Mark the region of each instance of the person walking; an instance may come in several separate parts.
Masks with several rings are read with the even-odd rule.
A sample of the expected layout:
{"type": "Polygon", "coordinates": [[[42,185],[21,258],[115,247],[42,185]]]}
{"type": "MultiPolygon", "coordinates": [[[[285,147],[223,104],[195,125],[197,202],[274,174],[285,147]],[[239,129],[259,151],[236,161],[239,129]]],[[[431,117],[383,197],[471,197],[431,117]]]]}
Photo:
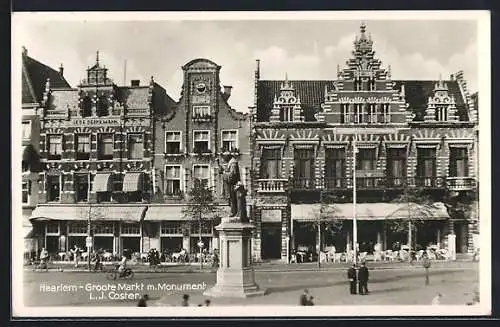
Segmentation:
{"type": "Polygon", "coordinates": [[[184,293],[183,298],[181,306],[189,306],[189,296],[188,294],[185,294],[184,293]]]}
{"type": "Polygon", "coordinates": [[[78,263],[80,254],[80,250],[78,246],[78,245],[75,244],[73,249],[70,250],[73,255],[74,265],[75,268],[78,268],[78,263]]]}
{"type": "Polygon", "coordinates": [[[149,298],[148,294],[144,294],[142,298],[139,301],[137,306],[140,307],[147,307],[147,302],[149,299],[149,298]]]}
{"type": "Polygon", "coordinates": [[[313,302],[313,298],[309,293],[308,289],[304,289],[304,291],[300,298],[300,305],[303,306],[307,306],[314,305],[313,302]]]}
{"type": "Polygon", "coordinates": [[[441,301],[442,295],[441,293],[437,293],[435,297],[432,300],[431,304],[434,305],[440,305],[441,301]]]}
{"type": "Polygon", "coordinates": [[[356,294],[357,278],[356,268],[355,264],[351,264],[353,265],[348,269],[347,273],[347,277],[349,281],[350,285],[350,294],[356,294]]]}
{"type": "Polygon", "coordinates": [[[367,267],[366,266],[365,262],[362,262],[361,267],[360,267],[358,272],[359,290],[359,294],[361,295],[365,295],[369,293],[368,288],[369,272],[367,267]]]}

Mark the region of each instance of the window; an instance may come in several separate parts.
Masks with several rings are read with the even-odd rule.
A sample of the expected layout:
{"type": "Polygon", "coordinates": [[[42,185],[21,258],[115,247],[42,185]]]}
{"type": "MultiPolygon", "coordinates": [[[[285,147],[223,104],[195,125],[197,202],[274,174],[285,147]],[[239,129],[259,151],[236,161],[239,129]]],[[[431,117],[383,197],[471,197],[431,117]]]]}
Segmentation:
{"type": "Polygon", "coordinates": [[[467,148],[463,147],[450,147],[450,156],[449,177],[468,177],[468,152],[467,148]]]}
{"type": "Polygon", "coordinates": [[[74,185],[75,197],[75,201],[80,202],[85,202],[88,200],[89,184],[89,178],[88,174],[75,174],[74,177],[74,185]]]}
{"type": "Polygon", "coordinates": [[[437,105],[435,111],[435,120],[438,121],[447,121],[448,119],[447,110],[447,106],[439,105],[437,105]]]}
{"type": "Polygon", "coordinates": [[[208,106],[193,106],[193,117],[209,117],[210,115],[210,107],[208,106]]]}
{"type": "Polygon", "coordinates": [[[222,150],[223,152],[230,151],[230,152],[238,148],[238,135],[237,130],[232,130],[230,131],[222,131],[222,150]]]}
{"type": "Polygon", "coordinates": [[[374,91],[376,90],[376,86],[375,79],[374,81],[373,79],[369,81],[369,89],[370,91],[374,91]]]}
{"type": "Polygon", "coordinates": [[[63,136],[61,135],[48,135],[47,137],[47,141],[48,159],[51,160],[59,160],[61,159],[62,149],[62,142],[63,136]]]}
{"type": "Polygon", "coordinates": [[[83,234],[87,235],[88,233],[88,226],[86,222],[71,222],[69,225],[69,234],[83,234]]]}
{"type": "Polygon", "coordinates": [[[280,112],[280,121],[286,122],[290,122],[294,121],[293,108],[294,107],[288,106],[284,106],[286,107],[281,107],[280,112]]]}
{"type": "Polygon", "coordinates": [[[98,134],[98,159],[101,160],[113,160],[114,142],[113,134],[98,134]]]}
{"type": "Polygon", "coordinates": [[[97,115],[101,117],[101,116],[105,116],[108,115],[108,100],[105,95],[98,98],[97,113],[97,115]]]}
{"type": "Polygon", "coordinates": [[[351,122],[349,108],[349,104],[342,104],[341,107],[341,123],[349,123],[351,122]]]}
{"type": "MultiPolygon", "coordinates": [[[[210,236],[213,232],[213,226],[212,221],[208,220],[201,220],[201,234],[210,234],[210,236]]],[[[190,235],[199,235],[200,233],[200,221],[192,221],[191,224],[190,235]]]]}
{"type": "Polygon", "coordinates": [[[181,132],[179,131],[167,131],[165,135],[166,142],[165,147],[165,152],[168,154],[179,154],[181,150],[181,132]]]}
{"type": "Polygon", "coordinates": [[[307,188],[314,187],[314,156],[315,158],[314,151],[311,147],[311,149],[294,149],[294,156],[295,166],[294,179],[295,185],[300,188],[307,188]]]}
{"type": "Polygon", "coordinates": [[[123,223],[121,226],[121,234],[134,235],[140,235],[140,224],[138,223],[123,223]]]}
{"type": "Polygon", "coordinates": [[[389,181],[390,185],[395,186],[402,186],[404,183],[404,178],[406,175],[406,148],[388,148],[387,151],[388,160],[387,161],[387,174],[389,181]]]}
{"type": "Polygon", "coordinates": [[[390,109],[390,105],[388,104],[382,104],[382,109],[384,118],[383,122],[388,123],[392,122],[391,121],[390,109]]]}
{"type": "Polygon", "coordinates": [[[357,123],[363,123],[363,104],[354,104],[354,122],[357,123]]]}
{"type": "Polygon", "coordinates": [[[24,204],[28,204],[29,202],[29,182],[27,181],[23,181],[22,184],[22,203],[24,204]]]}
{"type": "Polygon", "coordinates": [[[361,80],[356,80],[354,81],[355,91],[361,91],[362,85],[361,80]]]}
{"type": "Polygon", "coordinates": [[[55,222],[47,222],[46,225],[46,234],[49,235],[59,235],[60,232],[59,227],[59,223],[55,222]]]}
{"type": "Polygon", "coordinates": [[[434,185],[435,178],[436,174],[436,147],[427,148],[417,147],[417,184],[423,186],[430,186],[434,185]]]}
{"type": "Polygon", "coordinates": [[[60,176],[53,176],[49,175],[48,177],[47,175],[47,201],[52,202],[59,201],[60,199],[60,176]]]}
{"type": "Polygon", "coordinates": [[[168,195],[179,195],[181,191],[181,166],[166,166],[165,177],[166,182],[165,189],[165,193],[168,195]]]}
{"type": "Polygon", "coordinates": [[[374,148],[358,148],[357,156],[356,161],[356,170],[375,170],[376,168],[376,149],[374,148]]]}
{"type": "Polygon", "coordinates": [[[199,180],[207,186],[211,186],[209,181],[210,177],[209,165],[193,165],[193,177],[199,180]]]}
{"type": "Polygon", "coordinates": [[[209,131],[193,131],[194,138],[193,142],[194,142],[193,146],[195,154],[196,153],[205,153],[209,152],[209,131]]]}
{"type": "Polygon", "coordinates": [[[325,176],[327,188],[336,188],[343,187],[345,184],[344,176],[345,172],[345,148],[335,148],[326,150],[325,167],[325,176]]]}
{"type": "Polygon", "coordinates": [[[113,234],[114,232],[114,227],[113,223],[105,223],[101,222],[95,225],[95,233],[93,234],[113,234]]]}
{"type": "Polygon", "coordinates": [[[113,186],[112,188],[114,192],[121,192],[123,189],[123,183],[124,175],[119,173],[114,173],[112,176],[112,180],[113,186]]]}
{"type": "Polygon", "coordinates": [[[75,137],[76,159],[77,160],[89,160],[90,158],[90,134],[76,134],[75,137]]]}
{"type": "Polygon", "coordinates": [[[22,124],[22,137],[25,141],[25,139],[30,139],[31,137],[31,122],[29,121],[23,121],[22,124]]]}
{"type": "Polygon", "coordinates": [[[143,134],[132,134],[128,135],[128,158],[131,159],[143,159],[144,155],[144,141],[143,134]]]}
{"type": "Polygon", "coordinates": [[[281,174],[280,175],[281,165],[281,148],[264,148],[262,151],[262,157],[260,169],[260,177],[264,179],[275,179],[280,178],[281,174]]]}
{"type": "Polygon", "coordinates": [[[165,221],[161,223],[161,234],[167,234],[182,235],[183,233],[183,222],[179,221],[165,221]]]}
{"type": "Polygon", "coordinates": [[[89,96],[86,96],[81,99],[80,108],[81,109],[80,113],[82,117],[87,117],[91,116],[92,106],[92,101],[89,96]]]}

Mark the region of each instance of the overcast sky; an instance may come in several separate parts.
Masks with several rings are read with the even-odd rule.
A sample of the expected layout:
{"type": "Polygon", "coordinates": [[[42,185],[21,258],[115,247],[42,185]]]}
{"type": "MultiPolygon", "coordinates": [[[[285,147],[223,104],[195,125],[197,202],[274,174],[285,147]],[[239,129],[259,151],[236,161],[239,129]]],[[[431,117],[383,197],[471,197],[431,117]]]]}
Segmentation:
{"type": "MultiPolygon", "coordinates": [[[[283,79],[287,72],[290,79],[336,79],[337,64],[343,67],[351,54],[355,35],[359,35],[360,20],[334,21],[244,21],[117,21],[103,22],[77,20],[73,21],[25,21],[14,30],[14,35],[27,49],[30,56],[54,68],[63,63],[65,77],[72,86],[76,87],[85,76],[85,69],[95,63],[96,50],[100,50],[100,62],[108,67],[110,76],[117,84],[122,85],[124,77],[124,61],[127,60],[126,84],[132,79],[140,79],[142,84],[147,83],[151,75],[164,87],[173,99],[178,101],[183,78],[181,66],[196,58],[207,58],[221,65],[221,84],[233,86],[230,104],[239,111],[246,111],[253,102],[253,79],[256,59],[261,59],[261,79],[283,79]]],[[[371,34],[377,58],[382,59],[382,68],[391,65],[393,79],[438,79],[440,73],[445,78],[462,69],[470,90],[477,91],[478,75],[477,23],[473,21],[414,21],[410,20],[386,21],[365,19],[367,32],[371,34]]]]}

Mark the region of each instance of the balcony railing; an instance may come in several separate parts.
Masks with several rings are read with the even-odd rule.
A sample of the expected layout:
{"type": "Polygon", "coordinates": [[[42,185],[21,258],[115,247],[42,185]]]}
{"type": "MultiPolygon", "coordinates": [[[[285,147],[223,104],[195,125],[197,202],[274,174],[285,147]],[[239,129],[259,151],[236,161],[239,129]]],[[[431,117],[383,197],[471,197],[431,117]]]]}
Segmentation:
{"type": "Polygon", "coordinates": [[[285,192],[287,185],[287,179],[260,179],[256,182],[258,182],[258,187],[257,192],[262,193],[276,193],[285,192]]]}
{"type": "Polygon", "coordinates": [[[424,177],[418,176],[413,178],[414,182],[415,183],[410,183],[410,185],[415,185],[416,187],[431,188],[441,188],[445,186],[444,179],[441,177],[435,177],[437,176],[429,177],[424,177]]]}
{"type": "Polygon", "coordinates": [[[324,183],[324,188],[328,190],[340,189],[344,189],[347,188],[347,179],[345,178],[336,178],[326,177],[324,183]]]}
{"type": "Polygon", "coordinates": [[[316,189],[317,182],[316,179],[312,178],[297,178],[297,177],[292,179],[292,189],[309,190],[316,189]]]}
{"type": "Polygon", "coordinates": [[[446,185],[449,190],[454,191],[458,191],[475,189],[477,186],[476,180],[474,178],[470,177],[448,177],[446,180],[446,185]]]}

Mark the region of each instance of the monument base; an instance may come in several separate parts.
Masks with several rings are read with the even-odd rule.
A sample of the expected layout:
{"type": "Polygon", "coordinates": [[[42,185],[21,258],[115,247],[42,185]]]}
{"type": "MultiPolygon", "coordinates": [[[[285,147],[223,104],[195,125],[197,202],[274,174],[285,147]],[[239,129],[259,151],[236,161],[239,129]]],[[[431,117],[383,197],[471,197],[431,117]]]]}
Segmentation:
{"type": "Polygon", "coordinates": [[[203,295],[214,297],[222,297],[245,298],[254,296],[265,295],[266,291],[262,289],[255,283],[254,270],[251,264],[250,246],[251,232],[254,228],[252,224],[244,222],[243,223],[230,218],[222,219],[222,223],[215,228],[219,231],[220,243],[220,265],[217,271],[217,281],[215,286],[205,291],[203,295]]]}

